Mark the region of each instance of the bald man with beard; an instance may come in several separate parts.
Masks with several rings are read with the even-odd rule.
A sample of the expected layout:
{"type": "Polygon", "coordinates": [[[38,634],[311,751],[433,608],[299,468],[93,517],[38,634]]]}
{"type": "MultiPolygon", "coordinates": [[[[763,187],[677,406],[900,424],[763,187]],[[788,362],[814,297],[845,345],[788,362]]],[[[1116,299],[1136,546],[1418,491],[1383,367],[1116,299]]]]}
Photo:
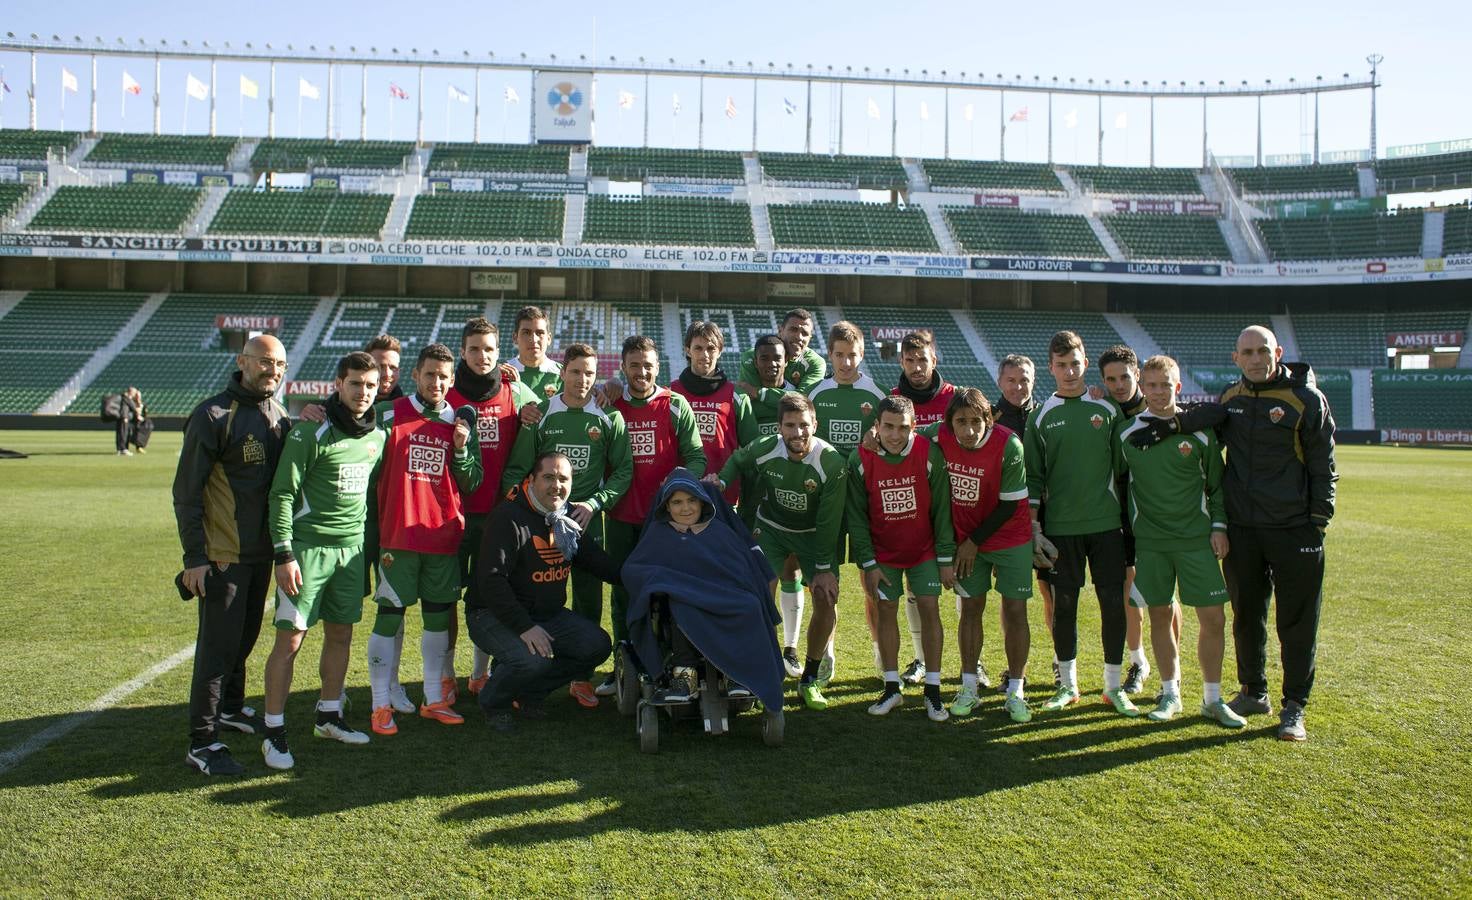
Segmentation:
{"type": "Polygon", "coordinates": [[[273,548],[268,525],[268,492],[290,423],[284,408],[274,397],[287,371],[284,345],[272,335],[260,335],[248,341],[236,359],[237,369],[222,391],[198,404],[187,421],[173,488],[175,514],[183,552],[183,571],[176,580],[182,595],[197,597],[199,622],[189,703],[190,745],[185,762],[206,775],[238,775],[244,770],[218,736],[222,728],[253,734],[263,729],[252,710],[244,706],[245,662],[259,635],[265,599],[272,583],[273,548]]]}

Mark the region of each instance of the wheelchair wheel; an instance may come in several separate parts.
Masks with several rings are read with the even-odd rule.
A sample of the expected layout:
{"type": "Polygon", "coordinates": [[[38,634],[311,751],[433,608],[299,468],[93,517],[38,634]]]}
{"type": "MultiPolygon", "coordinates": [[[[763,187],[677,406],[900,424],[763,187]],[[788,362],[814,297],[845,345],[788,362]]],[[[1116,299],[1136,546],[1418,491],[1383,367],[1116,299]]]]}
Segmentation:
{"type": "Polygon", "coordinates": [[[769,709],[763,712],[762,731],[763,742],[770,747],[779,747],[783,745],[785,720],[782,709],[769,709]]]}
{"type": "Polygon", "coordinates": [[[616,705],[619,713],[627,718],[636,715],[641,693],[637,669],[626,648],[620,647],[615,664],[616,692],[616,705]]]}
{"type": "Polygon", "coordinates": [[[659,742],[659,711],[657,707],[647,703],[640,703],[638,707],[637,729],[641,751],[647,753],[657,753],[659,742]]]}

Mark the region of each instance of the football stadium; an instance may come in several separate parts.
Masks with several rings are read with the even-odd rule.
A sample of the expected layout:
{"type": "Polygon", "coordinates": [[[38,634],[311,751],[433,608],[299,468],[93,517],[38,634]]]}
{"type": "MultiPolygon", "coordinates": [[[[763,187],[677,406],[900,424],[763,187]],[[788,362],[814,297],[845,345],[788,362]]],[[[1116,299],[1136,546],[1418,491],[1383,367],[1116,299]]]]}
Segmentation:
{"type": "MultiPolygon", "coordinates": [[[[1375,95],[1382,87],[1377,55],[1361,74],[1274,81],[1099,81],[1034,75],[21,33],[0,37],[0,894],[617,896],[1465,895],[1472,889],[1472,719],[1453,682],[1467,663],[1465,587],[1472,575],[1472,140],[1381,144],[1375,95]],[[502,660],[472,662],[480,637],[460,593],[397,618],[403,684],[383,726],[374,647],[392,646],[383,609],[369,597],[355,622],[340,706],[318,702],[318,653],[329,679],[324,631],[312,626],[288,675],[284,714],[270,713],[263,669],[278,637],[270,615],[244,665],[244,703],[217,734],[243,767],[181,763],[197,701],[208,620],[181,567],[179,485],[197,450],[197,408],[271,346],[282,356],[263,402],[309,432],[344,402],[348,357],[391,335],[399,352],[400,420],[430,390],[414,384],[444,344],[461,366],[478,317],[492,325],[490,369],[517,366],[538,416],[564,415],[563,378],[533,382],[535,357],[595,369],[601,401],[633,390],[629,354],[652,353],[658,386],[693,377],[692,335],[716,333],[717,366],[733,383],[768,343],[794,365],[855,349],[878,399],[905,395],[910,353],[923,344],[939,383],[978,389],[993,405],[1026,355],[1038,403],[1069,390],[1076,373],[1054,374],[1060,331],[1095,362],[1107,348],[1129,347],[1136,379],[1169,356],[1182,410],[1224,405],[1245,389],[1244,328],[1260,326],[1285,363],[1305,364],[1293,411],[1319,401],[1331,443],[1328,515],[1316,517],[1321,582],[1308,649],[1308,741],[1279,729],[1279,685],[1298,637],[1271,602],[1265,664],[1273,713],[1224,729],[1210,715],[1195,647],[1209,642],[1188,608],[1177,621],[1177,677],[1169,685],[1153,655],[1153,610],[1125,650],[1137,713],[1107,658],[1114,613],[1090,583],[1078,584],[1076,659],[1062,673],[1038,594],[1028,601],[1026,681],[1004,651],[1003,600],[982,611],[980,668],[964,674],[957,655],[961,600],[932,603],[944,634],[943,697],[974,701],[924,715],[933,693],[919,625],[898,617],[898,668],[915,658],[892,712],[861,571],[839,557],[835,635],[813,703],[800,656],[808,648],[802,604],[779,649],[793,647],[780,702],[659,708],[673,683],[634,672],[637,639],[545,702],[521,696],[501,728],[485,701],[502,660]],[[1293,104],[1303,153],[1264,153],[1263,104],[1293,104]],[[431,619],[448,606],[451,626],[445,665],[429,666],[431,619]],[[1218,154],[1218,109],[1257,130],[1218,154]],[[1351,107],[1364,148],[1330,146],[1351,107]],[[1157,144],[1192,146],[1192,162],[1156,165],[1157,144]],[[538,353],[519,354],[528,321],[545,327],[538,353]],[[1143,160],[1116,151],[1125,130],[1149,146],[1143,160]],[[291,754],[261,736],[290,722],[291,754]],[[1174,690],[1185,712],[1147,719],[1174,690]],[[141,444],[118,418],[149,419],[141,444]],[[323,730],[324,712],[362,741],[323,730]],[[808,324],[796,358],[787,329],[808,324]]],[[[1236,593],[1227,609],[1221,692],[1237,691],[1236,593]]],[[[595,626],[622,637],[624,601],[602,586],[595,626]]],[[[1219,462],[1230,420],[1194,433],[1219,462]]],[[[1092,363],[1081,375],[1101,409],[1112,382],[1092,363]]],[[[786,416],[744,439],[787,441],[786,416]]],[[[546,424],[515,413],[499,427],[539,434],[546,424]]],[[[1293,467],[1316,452],[1296,429],[1293,467]]]]}

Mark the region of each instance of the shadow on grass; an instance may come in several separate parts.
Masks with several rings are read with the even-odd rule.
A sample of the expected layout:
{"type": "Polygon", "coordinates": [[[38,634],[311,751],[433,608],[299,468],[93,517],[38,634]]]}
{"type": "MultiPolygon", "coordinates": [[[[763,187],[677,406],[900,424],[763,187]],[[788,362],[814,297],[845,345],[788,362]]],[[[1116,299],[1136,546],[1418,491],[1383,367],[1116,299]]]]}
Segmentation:
{"type": "MultiPolygon", "coordinates": [[[[818,713],[787,706],[785,746],[764,747],[758,714],[737,716],[727,736],[708,738],[697,721],[662,721],[659,755],[640,754],[632,719],[621,717],[611,703],[586,711],[560,693],[549,700],[545,721],[522,722],[510,736],[491,733],[470,696],[457,704],[467,723],[452,728],[411,715],[398,715],[399,734],[354,748],[311,737],[315,692],[297,691],[288,704],[288,733],[297,766],[285,774],[266,769],[259,757],[260,737],[231,732],[224,737],[248,771],[240,781],[208,780],[184,764],[186,711],[182,704],[111,710],[0,776],[0,789],[99,780],[89,791],[101,800],[199,791],[202,802],[261,807],[280,815],[309,818],[427,798],[443,798],[443,822],[484,822],[480,845],[524,845],[632,828],[647,832],[738,830],[974,797],[1044,782],[1085,777],[1147,761],[1208,750],[1258,735],[1261,725],[1233,734],[1190,714],[1165,724],[1123,719],[1096,701],[1014,724],[993,696],[971,717],[932,724],[913,693],[905,706],[883,718],[869,716],[864,681],[842,685],[865,697],[818,713]]],[[[367,688],[353,688],[348,720],[366,730],[367,688]]],[[[39,733],[58,717],[39,717],[10,732],[39,733]]],[[[1030,698],[1037,710],[1046,694],[1041,690],[1030,698]]]]}

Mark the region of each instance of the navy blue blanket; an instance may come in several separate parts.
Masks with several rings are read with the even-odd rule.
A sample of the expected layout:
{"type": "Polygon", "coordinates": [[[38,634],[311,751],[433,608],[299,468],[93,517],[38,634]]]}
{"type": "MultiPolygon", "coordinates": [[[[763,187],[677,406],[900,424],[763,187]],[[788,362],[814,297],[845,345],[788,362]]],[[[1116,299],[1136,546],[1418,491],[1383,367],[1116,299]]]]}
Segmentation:
{"type": "Polygon", "coordinates": [[[672,618],[703,656],[731,679],[747,687],[770,708],[781,708],[783,669],[775,629],[780,621],[769,586],[774,573],[752,536],[715,486],[702,483],[685,468],[674,470],[660,488],[636,548],[624,563],[621,576],[629,594],[628,623],[630,640],[646,672],[663,672],[664,659],[655,638],[650,604],[654,595],[667,595],[672,618]],[[676,488],[690,493],[707,504],[708,524],[700,533],[681,533],[669,524],[665,505],[676,488]]]}

